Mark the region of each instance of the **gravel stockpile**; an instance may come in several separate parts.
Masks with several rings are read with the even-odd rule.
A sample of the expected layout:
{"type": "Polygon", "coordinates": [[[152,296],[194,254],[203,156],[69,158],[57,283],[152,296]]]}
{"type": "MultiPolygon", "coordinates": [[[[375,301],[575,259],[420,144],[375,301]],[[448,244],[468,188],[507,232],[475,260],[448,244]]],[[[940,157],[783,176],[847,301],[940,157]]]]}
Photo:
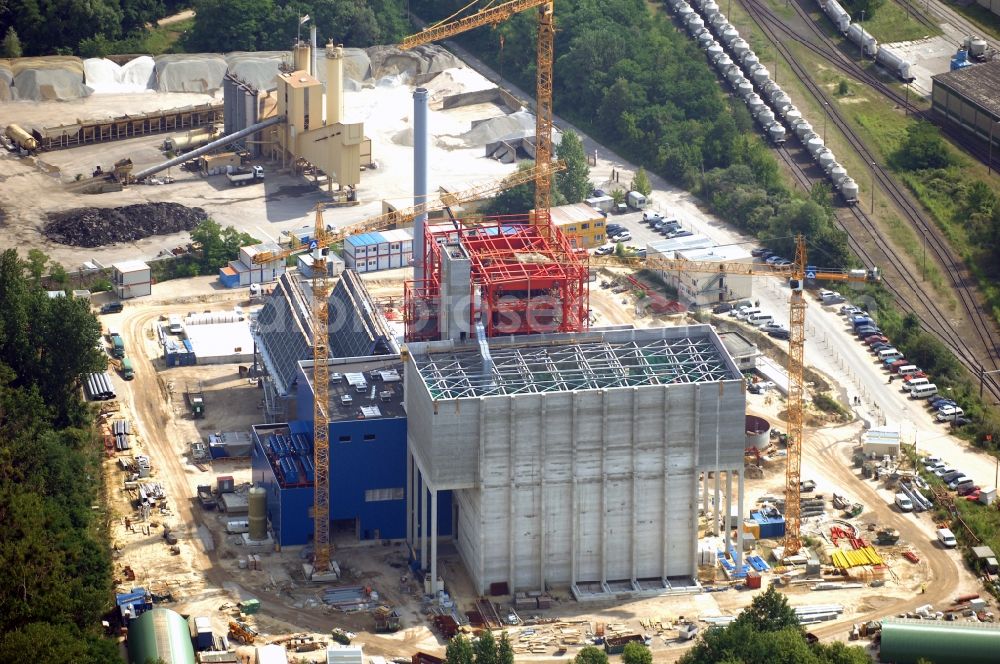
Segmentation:
{"type": "Polygon", "coordinates": [[[82,59],[71,56],[46,56],[31,58],[19,58],[10,61],[16,95],[18,99],[40,101],[52,100],[63,101],[85,97],[91,94],[92,90],[84,84],[84,69],[82,59]]]}
{"type": "MultiPolygon", "coordinates": [[[[372,62],[368,54],[369,49],[365,49],[350,47],[344,47],[343,52],[343,64],[345,89],[361,88],[359,84],[371,78],[372,74],[372,62]]],[[[326,64],[325,47],[321,46],[318,59],[318,72],[317,79],[326,84],[326,64]]]]}
{"type": "Polygon", "coordinates": [[[121,66],[110,60],[102,58],[90,58],[83,61],[86,84],[97,94],[122,93],[130,93],[152,91],[154,76],[154,60],[149,56],[140,56],[121,66]]]}
{"type": "Polygon", "coordinates": [[[171,54],[156,56],[155,63],[157,90],[161,92],[182,92],[209,93],[222,87],[222,82],[227,70],[227,62],[221,54],[171,54]]]}
{"type": "Polygon", "coordinates": [[[376,46],[366,49],[371,63],[371,77],[377,79],[381,79],[386,77],[405,76],[412,79],[415,75],[437,72],[463,66],[461,62],[453,55],[438,45],[432,44],[427,44],[408,50],[402,50],[394,46],[376,46]]]}
{"type": "Polygon", "coordinates": [[[514,113],[485,120],[477,124],[469,131],[460,136],[468,147],[484,146],[499,140],[519,138],[533,136],[535,131],[535,117],[524,110],[514,113]]]}
{"type": "Polygon", "coordinates": [[[15,92],[13,88],[13,73],[9,65],[4,61],[0,61],[0,102],[16,100],[15,92]]]}
{"type": "Polygon", "coordinates": [[[131,242],[155,235],[164,235],[191,230],[208,217],[205,211],[198,207],[191,208],[177,203],[163,202],[138,204],[115,208],[79,208],[57,213],[50,213],[43,232],[48,239],[61,244],[93,248],[123,242],[131,242]]]}
{"type": "Polygon", "coordinates": [[[292,57],[290,52],[284,51],[271,51],[269,52],[234,52],[224,55],[229,71],[260,90],[276,89],[276,77],[282,62],[290,62],[292,57]]]}

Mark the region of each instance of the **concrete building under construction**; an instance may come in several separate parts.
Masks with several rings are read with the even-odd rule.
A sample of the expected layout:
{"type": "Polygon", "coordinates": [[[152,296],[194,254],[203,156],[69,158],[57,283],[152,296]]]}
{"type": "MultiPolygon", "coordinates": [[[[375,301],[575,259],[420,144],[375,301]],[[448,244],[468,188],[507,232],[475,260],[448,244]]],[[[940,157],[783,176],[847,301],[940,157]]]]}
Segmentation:
{"type": "Polygon", "coordinates": [[[452,493],[455,543],[479,594],[505,585],[507,593],[568,586],[579,599],[623,592],[662,592],[691,586],[697,570],[699,492],[707,510],[710,472],[714,478],[716,525],[721,507],[728,516],[733,501],[734,478],[742,507],[745,393],[740,372],[712,327],[702,325],[653,329],[612,328],[580,332],[410,343],[404,353],[407,436],[408,541],[432,578],[437,578],[438,493],[452,493]],[[723,473],[726,477],[724,501],[719,496],[723,473]]]}

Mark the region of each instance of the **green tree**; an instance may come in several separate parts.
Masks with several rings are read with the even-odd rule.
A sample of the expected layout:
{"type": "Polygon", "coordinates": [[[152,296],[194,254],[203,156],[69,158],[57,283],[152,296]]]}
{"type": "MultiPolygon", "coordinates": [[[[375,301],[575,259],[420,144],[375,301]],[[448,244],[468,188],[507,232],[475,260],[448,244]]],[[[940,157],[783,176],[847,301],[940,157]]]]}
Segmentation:
{"type": "Polygon", "coordinates": [[[498,645],[496,640],[490,630],[484,630],[473,644],[475,660],[475,664],[498,664],[498,645]]]}
{"type": "Polygon", "coordinates": [[[789,605],[786,597],[771,585],[763,592],[754,597],[750,605],[739,614],[734,623],[739,626],[746,626],[757,632],[776,632],[786,628],[800,629],[799,623],[794,610],[789,605]]]}
{"type": "MultiPolygon", "coordinates": [[[[534,208],[534,182],[528,182],[501,192],[485,204],[482,209],[483,213],[489,215],[512,214],[523,214],[534,208]]],[[[523,172],[533,167],[533,163],[529,161],[523,161],[518,164],[518,170],[523,172]]]]}
{"type": "Polygon", "coordinates": [[[446,650],[445,664],[474,664],[474,649],[468,638],[463,634],[457,634],[449,641],[446,650]]]}
{"type": "Polygon", "coordinates": [[[589,167],[582,142],[575,132],[569,130],[563,133],[562,139],[557,149],[557,157],[566,163],[566,169],[556,174],[556,184],[559,191],[568,203],[577,203],[582,201],[590,194],[591,186],[589,175],[589,167]]]}
{"type": "Polygon", "coordinates": [[[640,642],[633,641],[626,645],[622,654],[623,664],[652,664],[652,654],[649,648],[640,642]]]}
{"type": "Polygon", "coordinates": [[[652,192],[652,186],[644,167],[640,166],[635,174],[630,186],[632,191],[637,191],[645,196],[649,196],[652,192]]]}
{"type": "Polygon", "coordinates": [[[26,265],[28,272],[36,283],[40,282],[41,278],[45,273],[45,269],[49,259],[48,255],[38,249],[30,249],[28,252],[27,263],[26,265]]]}
{"type": "Polygon", "coordinates": [[[949,151],[938,130],[935,126],[925,121],[921,121],[908,127],[906,137],[892,157],[897,166],[906,170],[917,170],[941,168],[945,168],[953,163],[949,151]]]}
{"type": "Polygon", "coordinates": [[[510,641],[507,631],[503,631],[497,644],[497,664],[514,664],[514,656],[513,647],[510,641]]]}
{"type": "Polygon", "coordinates": [[[4,57],[9,58],[18,58],[22,56],[22,45],[15,29],[13,25],[7,27],[7,30],[2,45],[4,57]]]}
{"type": "Polygon", "coordinates": [[[69,282],[69,277],[66,270],[62,264],[54,261],[52,261],[49,266],[49,274],[51,281],[61,289],[65,289],[69,282]]]}
{"type": "Polygon", "coordinates": [[[578,652],[574,658],[574,664],[608,664],[609,660],[607,655],[604,650],[593,646],[585,646],[578,652]]]}
{"type": "Polygon", "coordinates": [[[237,257],[241,247],[259,243],[259,241],[248,234],[240,232],[230,226],[224,229],[215,221],[209,219],[200,223],[191,233],[192,240],[200,244],[201,262],[200,260],[201,273],[207,275],[214,274],[218,269],[237,257]]]}

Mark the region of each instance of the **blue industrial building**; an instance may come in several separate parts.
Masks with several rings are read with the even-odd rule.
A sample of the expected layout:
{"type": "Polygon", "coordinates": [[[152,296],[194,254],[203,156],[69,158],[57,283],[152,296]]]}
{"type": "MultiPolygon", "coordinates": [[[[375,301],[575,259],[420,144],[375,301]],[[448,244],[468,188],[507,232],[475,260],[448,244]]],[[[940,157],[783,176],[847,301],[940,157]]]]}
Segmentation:
{"type": "MultiPolygon", "coordinates": [[[[359,539],[402,539],[406,537],[406,446],[407,420],[403,405],[402,365],[398,357],[331,359],[329,417],[331,534],[335,537],[352,534],[359,539]]],[[[296,405],[299,419],[286,423],[253,426],[254,445],[252,458],[253,482],[267,489],[268,515],[274,537],[284,546],[306,544],[312,537],[313,474],[312,459],[312,361],[298,362],[296,405]]],[[[440,492],[438,503],[439,534],[451,535],[452,505],[450,492],[440,492]]]]}

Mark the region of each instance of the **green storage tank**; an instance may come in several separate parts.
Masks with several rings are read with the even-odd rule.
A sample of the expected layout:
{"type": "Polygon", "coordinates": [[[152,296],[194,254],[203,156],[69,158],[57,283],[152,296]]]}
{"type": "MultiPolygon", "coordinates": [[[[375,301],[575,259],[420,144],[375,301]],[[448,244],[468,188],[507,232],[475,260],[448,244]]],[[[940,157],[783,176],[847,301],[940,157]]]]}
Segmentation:
{"type": "Polygon", "coordinates": [[[166,664],[195,664],[195,657],[188,622],[179,614],[169,609],[155,608],[144,613],[130,623],[128,629],[128,651],[130,664],[144,664],[161,660],[166,664]]]}
{"type": "Polygon", "coordinates": [[[1000,625],[991,623],[953,622],[892,618],[882,621],[880,658],[882,662],[891,662],[895,664],[914,664],[921,658],[940,664],[996,664],[1000,650],[1000,625]]]}

